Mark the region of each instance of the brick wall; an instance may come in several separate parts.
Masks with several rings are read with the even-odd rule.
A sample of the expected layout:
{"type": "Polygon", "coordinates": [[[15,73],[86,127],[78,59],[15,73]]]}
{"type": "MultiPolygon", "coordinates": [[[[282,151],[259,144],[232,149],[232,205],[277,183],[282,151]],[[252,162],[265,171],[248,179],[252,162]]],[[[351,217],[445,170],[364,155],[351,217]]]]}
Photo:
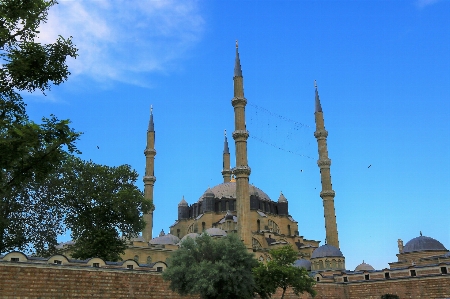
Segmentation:
{"type": "MultiPolygon", "coordinates": [[[[47,264],[0,262],[0,299],[65,298],[114,298],[179,299],[183,298],[198,299],[198,297],[181,297],[168,289],[168,283],[163,281],[161,275],[157,273],[145,272],[134,270],[127,270],[78,267],[67,267],[47,264]]],[[[348,283],[319,283],[315,286],[318,293],[316,299],[379,299],[382,294],[390,293],[399,295],[401,299],[411,298],[418,299],[437,299],[450,298],[450,275],[435,275],[435,276],[348,283]]],[[[289,289],[284,298],[289,299],[298,298],[289,289]]],[[[300,299],[308,299],[312,296],[303,294],[300,299]]],[[[280,298],[281,291],[273,298],[280,298]]]]}

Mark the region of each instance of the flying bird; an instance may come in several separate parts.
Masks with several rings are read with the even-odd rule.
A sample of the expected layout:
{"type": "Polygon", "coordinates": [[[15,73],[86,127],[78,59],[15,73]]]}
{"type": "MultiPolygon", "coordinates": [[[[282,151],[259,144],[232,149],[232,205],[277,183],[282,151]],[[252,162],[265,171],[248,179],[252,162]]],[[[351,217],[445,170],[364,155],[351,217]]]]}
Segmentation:
{"type": "Polygon", "coordinates": [[[372,166],[370,165],[367,167],[370,168],[372,166]]]}
{"type": "Polygon", "coordinates": [[[97,146],[97,149],[99,149],[99,146],[97,146]]]}

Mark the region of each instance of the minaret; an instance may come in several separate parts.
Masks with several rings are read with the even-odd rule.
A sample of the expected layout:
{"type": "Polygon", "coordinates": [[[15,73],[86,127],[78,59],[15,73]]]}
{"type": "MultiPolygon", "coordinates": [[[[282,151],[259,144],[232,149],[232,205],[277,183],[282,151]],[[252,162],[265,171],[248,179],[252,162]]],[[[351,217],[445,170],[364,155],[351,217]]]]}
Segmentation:
{"type": "Polygon", "coordinates": [[[236,40],[236,53],[234,73],[234,96],[231,102],[234,108],[235,120],[235,130],[232,135],[235,142],[236,165],[232,172],[236,178],[236,196],[238,233],[241,240],[243,241],[247,248],[251,248],[252,244],[250,224],[249,220],[250,212],[249,179],[250,173],[251,171],[247,159],[247,141],[249,134],[246,129],[245,116],[245,108],[247,101],[244,96],[243,83],[243,79],[238,50],[238,44],[236,40]]]}
{"type": "MultiPolygon", "coordinates": [[[[155,140],[155,135],[153,119],[152,106],[151,108],[150,115],[150,119],[147,134],[147,145],[144,151],[146,158],[146,164],[145,175],[143,179],[144,183],[144,197],[149,200],[153,200],[153,189],[156,178],[154,175],[154,159],[156,152],[154,148],[155,140]]],[[[143,238],[148,242],[152,239],[153,218],[153,214],[154,208],[148,212],[150,213],[144,215],[143,218],[146,223],[146,225],[142,233],[143,238]]]]}
{"type": "Polygon", "coordinates": [[[231,174],[232,172],[230,168],[230,156],[227,138],[226,133],[226,129],[224,133],[225,135],[224,145],[223,158],[223,169],[222,174],[224,181],[224,183],[230,182],[231,178],[231,174]]]}
{"type": "Polygon", "coordinates": [[[326,243],[339,249],[338,233],[334,203],[335,192],[332,189],[330,170],[331,160],[328,158],[327,141],[328,132],[325,130],[323,114],[316,82],[315,83],[315,114],[316,130],[314,133],[318,143],[318,147],[319,159],[317,163],[320,169],[322,189],[320,196],[323,200],[326,235],[326,243]]]}

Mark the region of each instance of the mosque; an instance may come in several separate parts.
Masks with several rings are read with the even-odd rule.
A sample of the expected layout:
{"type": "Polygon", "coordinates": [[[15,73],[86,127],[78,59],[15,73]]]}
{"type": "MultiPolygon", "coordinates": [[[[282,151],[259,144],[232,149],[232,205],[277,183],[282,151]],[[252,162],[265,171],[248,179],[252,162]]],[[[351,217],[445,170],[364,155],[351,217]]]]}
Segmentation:
{"type": "MultiPolygon", "coordinates": [[[[188,237],[194,238],[205,232],[214,237],[220,237],[232,233],[237,233],[248,249],[253,252],[259,261],[270,261],[269,250],[289,244],[298,251],[297,266],[307,268],[312,274],[316,273],[318,281],[327,277],[340,277],[348,281],[349,277],[360,274],[365,271],[376,271],[373,267],[364,262],[351,271],[346,270],[344,255],[340,250],[334,202],[335,192],[332,188],[330,168],[331,162],[328,156],[327,143],[328,133],[325,128],[324,118],[317,85],[315,83],[315,118],[316,130],[314,134],[317,141],[319,158],[317,162],[320,172],[322,189],[320,193],[323,202],[326,236],[326,244],[320,245],[320,241],[306,238],[299,233],[298,224],[289,213],[288,199],[281,193],[276,201],[272,200],[263,190],[249,183],[251,169],[247,161],[247,141],[249,134],[246,128],[245,109],[247,101],[244,95],[243,77],[238,48],[236,43],[234,74],[234,95],[231,101],[234,111],[235,130],[232,134],[235,144],[235,167],[231,168],[228,139],[225,132],[223,155],[222,183],[206,190],[195,203],[189,204],[183,198],[178,205],[178,218],[170,228],[170,233],[166,234],[162,231],[157,238],[152,238],[153,218],[153,211],[143,217],[147,224],[141,237],[132,240],[123,258],[143,263],[149,263],[153,261],[164,261],[172,252],[178,248],[178,244],[188,237]]],[[[403,240],[398,240],[398,261],[390,263],[390,269],[402,269],[414,266],[436,265],[443,262],[450,263],[450,253],[440,242],[432,238],[420,235],[403,245],[403,240]]],[[[147,146],[144,152],[146,159],[146,167],[144,179],[144,193],[146,198],[153,200],[153,189],[156,179],[154,172],[155,142],[155,129],[152,112],[151,112],[147,135],[147,146]]],[[[441,266],[439,273],[447,273],[446,266],[441,266]]]]}
{"type": "MultiPolygon", "coordinates": [[[[237,43],[234,72],[234,95],[231,101],[234,111],[235,129],[232,134],[235,144],[235,167],[231,169],[229,146],[226,134],[224,139],[222,183],[206,190],[197,201],[191,204],[182,199],[178,205],[178,217],[167,235],[162,231],[156,238],[152,236],[154,210],[143,216],[146,224],[141,236],[130,240],[128,248],[122,258],[123,262],[114,263],[95,258],[83,261],[70,259],[70,248],[73,242],[64,243],[59,245],[62,254],[47,258],[28,257],[19,252],[12,252],[0,257],[0,266],[14,265],[28,267],[32,264],[45,268],[55,264],[72,267],[81,275],[82,269],[95,268],[104,269],[105,273],[116,268],[120,269],[161,272],[167,267],[166,261],[184,239],[197,237],[204,232],[217,239],[231,233],[237,234],[250,252],[254,252],[256,258],[262,262],[271,260],[268,250],[290,244],[298,253],[298,259],[293,266],[306,268],[317,283],[316,288],[319,298],[378,298],[384,294],[397,294],[404,298],[441,298],[450,297],[450,253],[441,242],[421,234],[404,244],[399,238],[397,261],[389,263],[389,268],[376,270],[364,261],[353,270],[346,270],[344,254],[340,250],[334,202],[335,192],[332,188],[330,168],[331,162],[328,156],[327,143],[328,133],[325,128],[324,119],[317,84],[315,88],[315,119],[316,129],[314,133],[318,146],[318,165],[320,172],[322,189],[320,193],[323,202],[326,236],[326,244],[320,245],[320,241],[306,238],[300,234],[298,224],[289,213],[288,199],[281,193],[275,202],[263,190],[249,183],[251,169],[247,161],[247,140],[249,136],[245,123],[245,108],[248,100],[244,97],[243,78],[237,43]]],[[[144,179],[144,196],[153,201],[153,189],[156,181],[154,159],[156,154],[155,145],[155,127],[151,111],[147,135],[147,145],[145,150],[146,164],[144,179]]]]}

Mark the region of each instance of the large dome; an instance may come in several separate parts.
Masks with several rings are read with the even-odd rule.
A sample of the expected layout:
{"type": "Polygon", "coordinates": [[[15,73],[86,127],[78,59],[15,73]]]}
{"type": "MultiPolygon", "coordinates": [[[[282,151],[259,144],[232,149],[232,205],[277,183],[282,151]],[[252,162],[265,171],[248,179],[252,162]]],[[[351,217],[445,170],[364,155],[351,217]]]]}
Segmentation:
{"type": "Polygon", "coordinates": [[[325,244],[327,245],[323,245],[314,250],[311,256],[311,258],[330,257],[343,257],[343,255],[341,251],[337,248],[331,245],[329,245],[325,244]]]}
{"type": "Polygon", "coordinates": [[[424,236],[421,236],[414,238],[407,242],[403,249],[403,253],[415,252],[422,251],[445,251],[447,250],[442,243],[432,238],[424,236]]]}
{"type": "MultiPolygon", "coordinates": [[[[208,188],[205,192],[199,199],[198,201],[201,202],[206,195],[210,195],[212,192],[216,198],[229,198],[236,199],[236,183],[234,182],[226,182],[228,183],[223,183],[216,186],[212,188],[208,188]]],[[[250,195],[257,195],[262,200],[269,201],[271,200],[267,194],[263,191],[255,186],[250,184],[249,187],[249,191],[250,195]]]]}

